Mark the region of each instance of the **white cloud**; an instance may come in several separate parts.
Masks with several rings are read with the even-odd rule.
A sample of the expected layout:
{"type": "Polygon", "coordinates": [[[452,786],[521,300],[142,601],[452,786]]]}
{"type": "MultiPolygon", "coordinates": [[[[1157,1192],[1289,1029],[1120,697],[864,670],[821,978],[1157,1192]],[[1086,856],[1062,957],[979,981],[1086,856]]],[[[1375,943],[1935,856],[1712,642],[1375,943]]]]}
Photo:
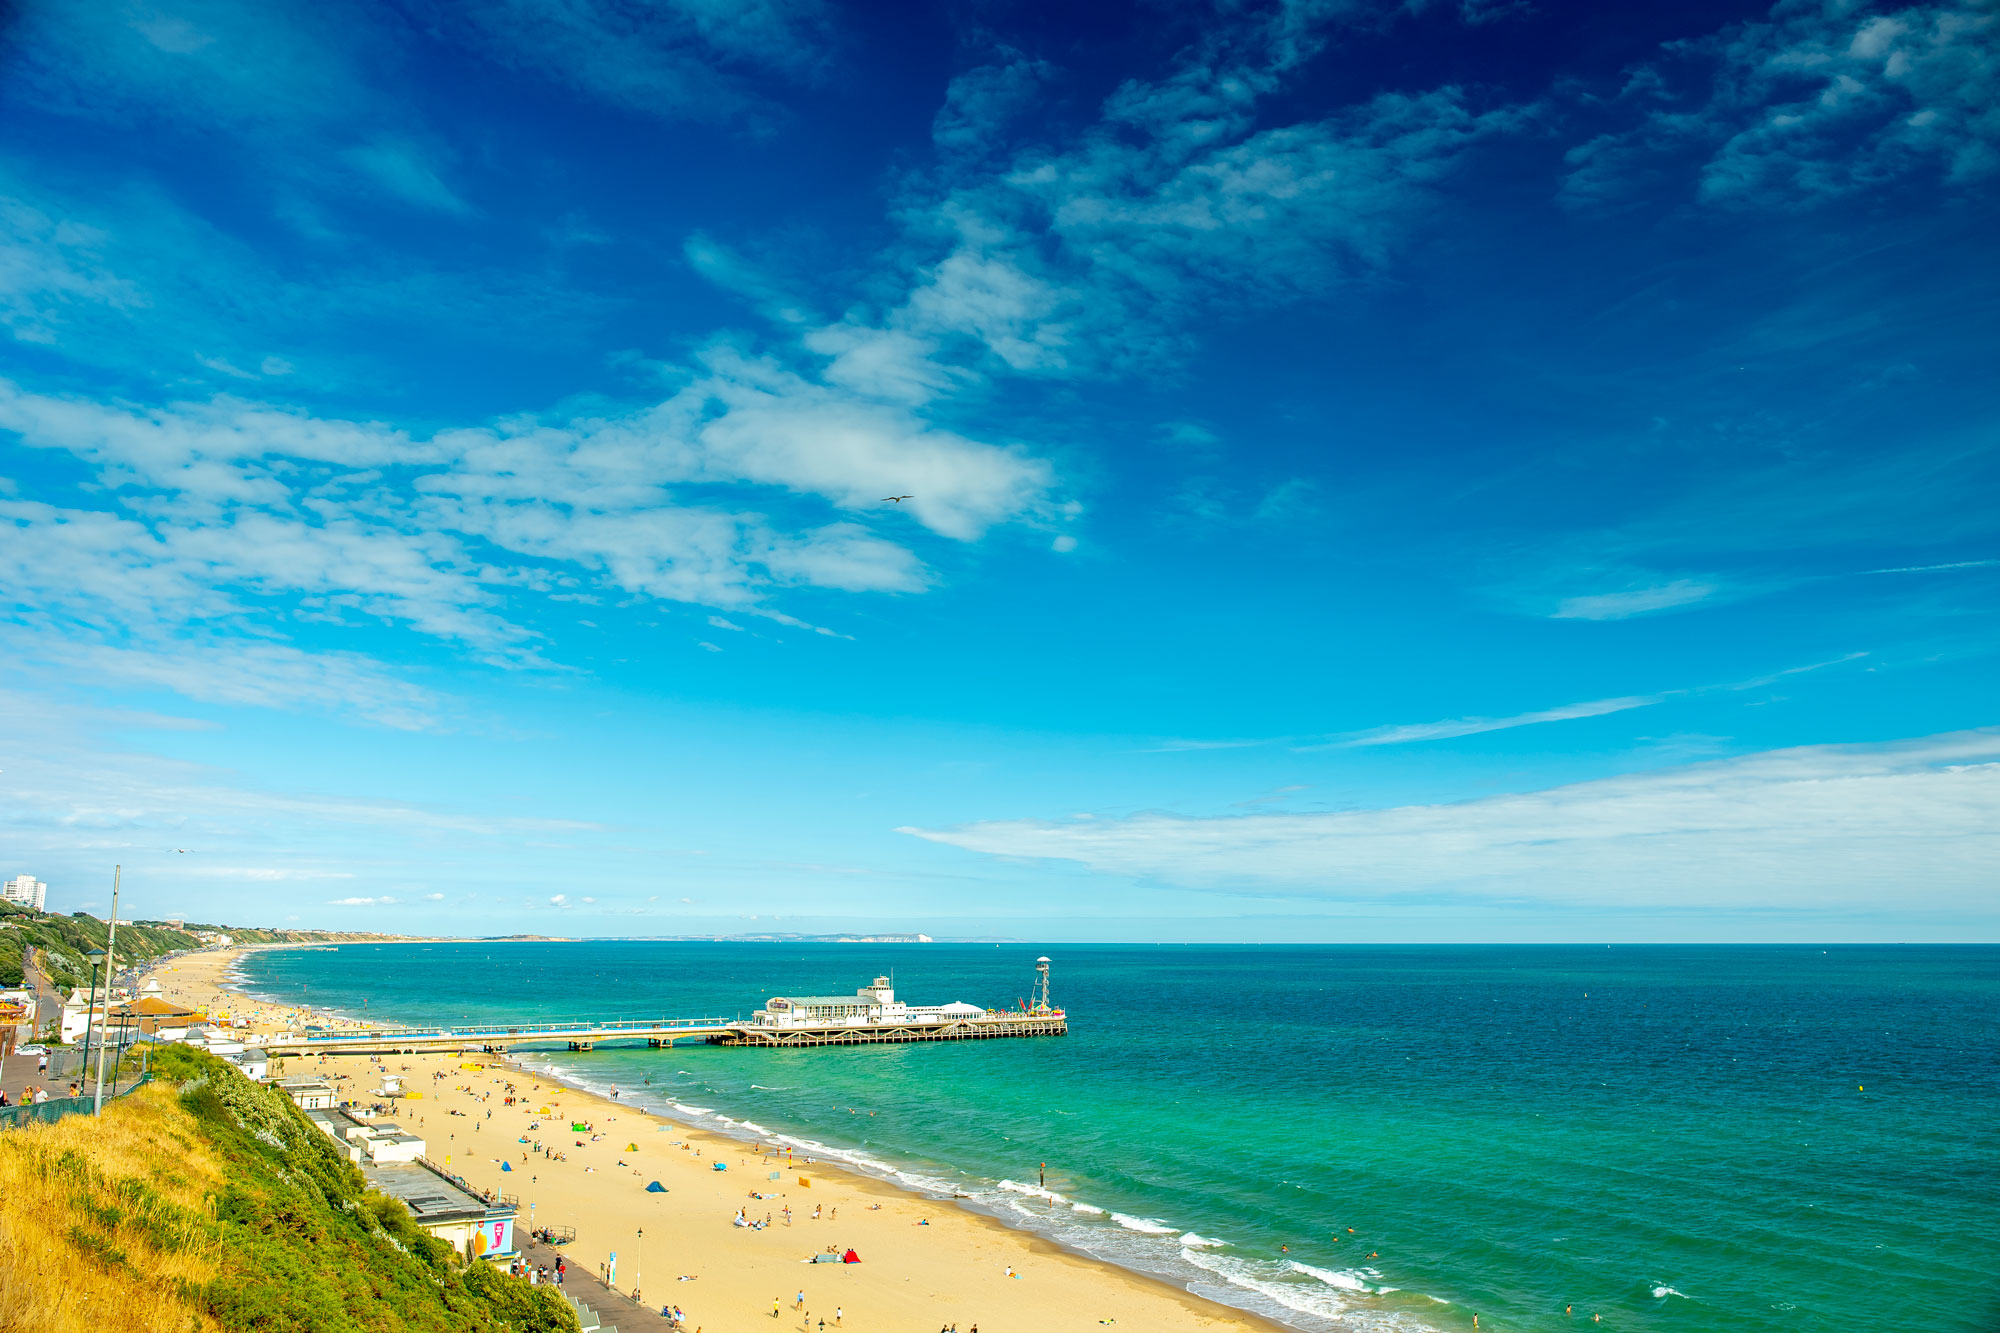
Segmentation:
{"type": "Polygon", "coordinates": [[[1610,593],[1574,596],[1563,599],[1552,614],[1554,619],[1606,620],[1623,618],[1690,605],[1711,597],[1717,590],[1715,585],[1681,578],[1663,585],[1610,593]]]}
{"type": "Polygon", "coordinates": [[[427,901],[445,901],[446,895],[442,893],[432,893],[425,896],[427,901]]]}
{"type": "Polygon", "coordinates": [[[1613,199],[1675,159],[1698,154],[1702,198],[1723,205],[1822,199],[1885,187],[1921,172],[1960,184],[1982,179],[2000,170],[2000,32],[1991,6],[1975,3],[1910,5],[1887,13],[1859,3],[1780,1],[1765,20],[1734,25],[1706,40],[1678,43],[1633,74],[1617,105],[1635,109],[1638,123],[1601,135],[1571,151],[1566,193],[1572,200],[1613,199]]]}
{"type": "Polygon", "coordinates": [[[366,906],[392,904],[396,901],[393,897],[358,896],[329,901],[329,905],[342,906],[366,906]]]}
{"type": "Polygon", "coordinates": [[[32,393],[0,380],[0,426],[33,447],[69,452],[95,469],[118,512],[0,498],[0,583],[42,625],[54,655],[108,674],[188,687],[198,697],[262,703],[330,702],[396,725],[425,725],[430,698],[352,654],[313,659],[282,643],[231,649],[210,678],[188,667],[226,633],[267,632],[289,621],[374,617],[468,646],[490,662],[537,665],[534,637],[508,610],[523,591],[572,595],[577,584],[599,583],[649,596],[741,610],[831,635],[761,603],[793,585],[861,592],[919,592],[933,580],[914,551],[854,520],[781,524],[763,514],[700,505],[691,488],[753,484],[897,523],[912,518],[944,537],[972,541],[994,524],[1040,512],[1053,481],[1052,468],[1018,448],[990,445],[933,427],[902,408],[867,401],[720,345],[705,355],[706,373],[660,405],[619,416],[511,421],[419,437],[380,423],[329,418],[228,397],[142,408],[32,393]],[[917,495],[894,515],[880,501],[890,491],[917,495]],[[184,638],[188,624],[210,626],[197,641],[184,638]]]}
{"type": "Polygon", "coordinates": [[[73,306],[100,307],[121,311],[148,303],[142,288],[110,270],[102,250],[107,237],[98,229],[67,219],[56,219],[23,199],[0,197],[0,322],[19,340],[35,343],[53,343],[67,311],[73,306]]]}
{"type": "Polygon", "coordinates": [[[933,120],[933,141],[940,149],[964,153],[986,151],[1000,146],[1012,122],[1032,110],[1055,71],[1047,62],[1029,58],[1010,48],[998,53],[1003,59],[962,72],[949,83],[944,103],[933,120]]]}
{"type": "Polygon", "coordinates": [[[2000,728],[1883,744],[1804,747],[1453,804],[1325,813],[1196,817],[1150,814],[1078,824],[1031,820],[985,822],[950,830],[903,829],[919,837],[989,855],[1074,861],[1100,872],[1199,888],[1350,898],[1442,893],[1470,898],[1751,910],[1894,903],[1908,910],[1961,907],[1990,897],[1993,867],[2000,862],[2000,728]]]}
{"type": "Polygon", "coordinates": [[[597,900],[595,897],[585,896],[581,901],[586,904],[595,904],[597,900]]]}
{"type": "Polygon", "coordinates": [[[557,894],[552,896],[548,899],[548,903],[552,906],[561,907],[567,904],[567,895],[563,894],[557,894]]]}

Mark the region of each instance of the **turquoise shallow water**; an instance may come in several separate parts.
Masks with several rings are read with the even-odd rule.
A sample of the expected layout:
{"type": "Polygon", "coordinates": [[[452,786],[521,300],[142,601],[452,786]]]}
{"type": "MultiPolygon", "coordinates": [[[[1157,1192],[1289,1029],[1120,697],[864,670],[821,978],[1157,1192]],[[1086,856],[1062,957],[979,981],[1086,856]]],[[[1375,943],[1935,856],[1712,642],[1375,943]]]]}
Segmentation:
{"type": "Polygon", "coordinates": [[[1887,1328],[1988,1333],[2000,1316],[2000,947],[1551,947],[885,946],[606,942],[366,947],[253,954],[244,967],[253,991],[386,1019],[745,1015],[772,993],[845,993],[893,965],[902,999],[1010,1005],[1027,992],[1034,957],[1047,951],[1074,1028],[1069,1038],[807,1051],[710,1048],[533,1053],[527,1058],[576,1081],[730,1132],[787,1134],[934,1193],[956,1193],[1018,1225],[1306,1329],[1429,1330],[1485,1329],[1832,1330],[1887,1328]],[[1045,1160],[1051,1198],[1033,1188],[1045,1160]]]}

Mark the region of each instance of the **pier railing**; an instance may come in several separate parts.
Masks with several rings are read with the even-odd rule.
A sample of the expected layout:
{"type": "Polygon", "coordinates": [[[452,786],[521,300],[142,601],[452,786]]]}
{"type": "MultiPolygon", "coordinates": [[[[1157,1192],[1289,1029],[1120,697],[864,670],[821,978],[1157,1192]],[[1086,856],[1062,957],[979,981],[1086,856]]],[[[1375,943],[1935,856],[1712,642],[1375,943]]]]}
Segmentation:
{"type": "Polygon", "coordinates": [[[384,1026],[361,1026],[296,1034],[290,1040],[295,1043],[335,1042],[357,1038],[383,1039],[404,1038],[447,1038],[494,1039],[542,1037],[559,1038],[578,1036],[632,1034],[689,1029],[711,1029],[746,1026],[748,1020],[737,1018],[583,1020],[530,1021],[507,1024],[455,1024],[424,1027],[384,1026]]]}

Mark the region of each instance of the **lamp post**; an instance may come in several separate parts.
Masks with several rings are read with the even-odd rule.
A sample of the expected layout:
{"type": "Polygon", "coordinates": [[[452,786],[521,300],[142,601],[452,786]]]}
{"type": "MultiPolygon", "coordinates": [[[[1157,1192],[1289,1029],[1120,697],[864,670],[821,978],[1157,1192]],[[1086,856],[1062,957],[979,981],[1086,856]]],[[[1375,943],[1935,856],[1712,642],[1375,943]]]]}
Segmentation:
{"type": "MultiPolygon", "coordinates": [[[[115,936],[116,932],[120,883],[123,867],[115,867],[110,926],[107,935],[105,970],[106,1020],[108,1026],[109,993],[115,969],[115,936]]],[[[104,1042],[100,1039],[97,1056],[95,1095],[93,1115],[101,1115],[103,1096],[103,1076],[104,1042]]]]}
{"type": "Polygon", "coordinates": [[[634,1300],[638,1299],[642,1288],[643,1248],[643,1228],[638,1228],[637,1233],[637,1243],[635,1251],[634,1282],[634,1300]]]}
{"type": "Polygon", "coordinates": [[[98,970],[107,957],[103,950],[91,949],[85,955],[91,966],[91,985],[85,1013],[85,1039],[82,1066],[83,1072],[79,1080],[79,1088],[89,1075],[92,1038],[92,1018],[96,1009],[97,981],[98,970]]]}

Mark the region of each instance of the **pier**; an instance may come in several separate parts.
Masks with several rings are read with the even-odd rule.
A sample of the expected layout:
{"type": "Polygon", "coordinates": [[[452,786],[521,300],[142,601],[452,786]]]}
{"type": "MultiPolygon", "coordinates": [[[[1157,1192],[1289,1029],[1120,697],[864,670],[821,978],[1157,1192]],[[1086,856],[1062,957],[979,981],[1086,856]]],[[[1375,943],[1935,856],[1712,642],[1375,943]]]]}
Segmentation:
{"type": "Polygon", "coordinates": [[[1066,1012],[1049,1004],[1048,958],[1038,960],[1034,1000],[1015,1010],[995,1010],[962,1003],[914,1007],[896,999],[889,978],[879,977],[850,996],[774,996],[750,1018],[528,1020],[514,1023],[352,1028],[276,1035],[260,1043],[270,1055],[349,1054],[413,1054],[427,1052],[476,1052],[502,1054],[523,1047],[560,1047],[587,1052],[605,1044],[667,1048],[687,1039],[728,1046],[813,1047],[1067,1035],[1066,1012]]]}

